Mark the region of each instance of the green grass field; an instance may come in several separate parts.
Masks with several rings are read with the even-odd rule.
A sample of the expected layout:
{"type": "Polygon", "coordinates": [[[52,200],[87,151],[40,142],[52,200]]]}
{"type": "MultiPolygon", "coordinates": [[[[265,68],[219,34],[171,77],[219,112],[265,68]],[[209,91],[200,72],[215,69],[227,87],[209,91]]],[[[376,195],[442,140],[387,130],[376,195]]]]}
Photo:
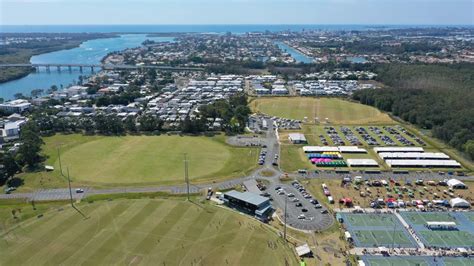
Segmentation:
{"type": "Polygon", "coordinates": [[[314,123],[314,120],[317,116],[323,123],[327,117],[328,121],[333,124],[372,124],[376,123],[383,124],[390,124],[395,122],[387,115],[372,107],[335,98],[320,98],[298,97],[272,97],[270,98],[262,98],[256,99],[249,104],[254,112],[259,112],[278,117],[302,120],[307,116],[308,122],[314,123]]]}
{"type": "Polygon", "coordinates": [[[468,232],[460,231],[419,231],[418,233],[427,241],[429,245],[436,246],[448,247],[469,246],[474,246],[474,235],[468,232]]]}
{"type": "Polygon", "coordinates": [[[73,183],[94,186],[146,184],[168,184],[184,182],[184,165],[183,154],[187,153],[189,164],[189,176],[192,181],[209,181],[244,175],[256,166],[258,152],[256,148],[242,148],[232,147],[226,144],[224,136],[207,137],[175,136],[130,136],[118,137],[67,135],[56,135],[44,139],[46,144],[44,150],[49,157],[46,164],[54,165],[55,169],[51,174],[43,172],[24,175],[26,188],[30,187],[59,186],[65,182],[61,176],[57,151],[57,147],[61,148],[61,160],[63,167],[63,173],[68,166],[73,183]]]}
{"type": "Polygon", "coordinates": [[[228,265],[285,265],[286,260],[289,266],[297,263],[293,253],[275,233],[259,222],[231,211],[212,206],[186,202],[180,199],[172,200],[142,199],[134,200],[98,201],[91,203],[80,203],[79,208],[89,217],[85,219],[70,207],[63,206],[64,210],[58,211],[57,207],[48,212],[41,218],[31,218],[12,228],[7,232],[2,228],[0,265],[117,265],[228,265]]]}
{"type": "Polygon", "coordinates": [[[389,246],[393,244],[396,246],[400,245],[403,246],[409,245],[413,245],[411,241],[403,231],[399,230],[394,230],[396,231],[391,230],[387,231],[377,230],[355,230],[354,234],[359,242],[363,246],[370,247],[389,246]]]}

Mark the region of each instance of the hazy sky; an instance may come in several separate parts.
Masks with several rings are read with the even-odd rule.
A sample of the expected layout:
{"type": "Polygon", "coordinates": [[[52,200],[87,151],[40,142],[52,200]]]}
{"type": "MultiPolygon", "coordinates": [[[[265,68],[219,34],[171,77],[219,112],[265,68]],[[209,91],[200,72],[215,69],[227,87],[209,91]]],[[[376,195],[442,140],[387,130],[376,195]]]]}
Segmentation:
{"type": "Polygon", "coordinates": [[[0,24],[7,25],[89,24],[455,24],[474,25],[474,0],[0,0],[0,24]]]}

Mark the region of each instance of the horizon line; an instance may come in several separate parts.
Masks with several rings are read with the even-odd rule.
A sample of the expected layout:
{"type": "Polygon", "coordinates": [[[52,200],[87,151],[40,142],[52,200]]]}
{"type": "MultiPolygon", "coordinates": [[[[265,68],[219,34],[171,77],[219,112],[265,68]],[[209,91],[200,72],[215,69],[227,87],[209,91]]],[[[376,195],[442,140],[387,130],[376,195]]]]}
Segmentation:
{"type": "Polygon", "coordinates": [[[131,23],[133,24],[6,24],[0,25],[0,27],[11,26],[316,26],[314,25],[323,26],[344,26],[348,25],[369,26],[467,26],[474,27],[474,24],[422,24],[414,24],[406,23],[392,24],[374,23],[370,24],[362,23],[272,23],[268,24],[262,23],[218,23],[180,24],[164,24],[160,23],[156,24],[138,24],[131,23]]]}

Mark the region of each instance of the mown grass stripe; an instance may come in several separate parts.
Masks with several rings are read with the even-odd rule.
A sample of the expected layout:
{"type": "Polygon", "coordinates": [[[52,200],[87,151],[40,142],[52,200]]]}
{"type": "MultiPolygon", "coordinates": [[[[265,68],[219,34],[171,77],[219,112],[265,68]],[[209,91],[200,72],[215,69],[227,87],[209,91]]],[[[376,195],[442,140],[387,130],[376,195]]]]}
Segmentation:
{"type": "MultiPolygon", "coordinates": [[[[98,217],[92,217],[89,219],[96,219],[96,222],[92,223],[83,230],[82,230],[80,235],[64,249],[51,257],[46,264],[62,264],[68,260],[75,261],[73,258],[76,255],[80,254],[83,249],[92,241],[99,231],[106,227],[118,216],[127,210],[131,205],[121,203],[119,204],[114,203],[114,206],[110,209],[109,209],[104,213],[98,213],[98,217]]],[[[98,208],[97,212],[101,211],[102,207],[100,210],[98,208]]]]}
{"type": "MultiPolygon", "coordinates": [[[[75,243],[88,243],[95,236],[91,236],[91,232],[95,232],[99,231],[98,226],[98,222],[92,222],[91,224],[83,227],[78,230],[67,239],[63,244],[63,248],[57,251],[49,257],[45,264],[48,265],[57,265],[68,259],[73,254],[80,248],[75,245],[75,243]]],[[[122,211],[117,214],[119,215],[125,211],[122,211]]],[[[113,216],[117,216],[114,213],[113,216]]],[[[126,209],[128,210],[131,206],[126,209]]],[[[92,216],[96,214],[91,214],[92,216]]]]}
{"type": "Polygon", "coordinates": [[[15,252],[11,253],[12,255],[6,264],[8,265],[17,264],[22,264],[39,252],[45,247],[59,238],[62,234],[66,232],[70,229],[77,223],[85,219],[78,213],[74,211],[69,211],[72,213],[64,218],[66,219],[58,219],[56,223],[48,230],[43,230],[47,232],[45,232],[39,237],[34,239],[30,244],[15,252]],[[28,251],[28,256],[24,256],[24,252],[28,251]]]}
{"type": "Polygon", "coordinates": [[[176,258],[176,261],[172,264],[178,264],[181,259],[185,257],[190,250],[189,248],[194,246],[196,247],[203,248],[203,246],[199,245],[200,239],[206,227],[210,226],[210,221],[215,217],[216,213],[215,211],[211,212],[207,212],[206,210],[199,209],[200,214],[193,219],[190,223],[183,235],[184,239],[193,241],[184,244],[181,246],[174,246],[173,248],[169,249],[164,258],[176,258]]]}
{"type": "Polygon", "coordinates": [[[135,248],[132,253],[135,254],[145,254],[145,255],[149,254],[155,245],[154,244],[161,238],[162,232],[167,232],[173,227],[175,222],[179,220],[191,206],[191,204],[179,203],[171,209],[170,209],[169,213],[160,220],[147,235],[135,248]]]}
{"type": "Polygon", "coordinates": [[[15,241],[16,247],[15,251],[12,249],[8,250],[8,254],[13,254],[17,251],[21,249],[26,245],[43,238],[49,235],[44,231],[49,231],[53,227],[62,222],[62,220],[74,215],[78,215],[76,212],[68,209],[60,213],[54,214],[49,216],[47,220],[43,221],[43,218],[30,218],[31,222],[27,220],[27,226],[23,227],[18,227],[13,230],[9,233],[9,237],[13,237],[15,241]],[[39,226],[35,227],[36,224],[39,224],[39,226]],[[58,216],[62,218],[58,220],[58,216]]]}
{"type": "Polygon", "coordinates": [[[129,219],[124,225],[119,228],[119,232],[113,234],[104,242],[100,246],[96,248],[94,252],[87,260],[84,264],[93,265],[91,264],[99,265],[104,264],[101,262],[104,262],[108,256],[110,254],[114,251],[116,246],[122,243],[123,239],[126,239],[132,232],[134,228],[139,227],[143,223],[146,218],[155,208],[163,202],[150,201],[136,214],[129,219]]]}
{"type": "Polygon", "coordinates": [[[203,265],[215,264],[217,261],[222,262],[225,260],[218,260],[224,258],[220,257],[223,256],[225,252],[223,253],[225,249],[225,244],[230,245],[234,240],[237,235],[244,226],[245,228],[245,223],[236,218],[234,215],[229,214],[225,219],[225,220],[219,228],[214,237],[212,241],[210,246],[212,249],[208,251],[208,253],[204,256],[199,256],[199,263],[203,265]],[[228,230],[233,227],[240,222],[240,228],[236,228],[232,230],[228,230]]]}

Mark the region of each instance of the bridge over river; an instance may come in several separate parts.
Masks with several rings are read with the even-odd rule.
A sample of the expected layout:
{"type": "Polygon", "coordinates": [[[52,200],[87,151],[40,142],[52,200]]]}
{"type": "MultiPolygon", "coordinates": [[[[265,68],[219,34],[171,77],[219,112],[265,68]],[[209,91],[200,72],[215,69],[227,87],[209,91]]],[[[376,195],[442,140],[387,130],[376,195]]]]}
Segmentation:
{"type": "Polygon", "coordinates": [[[89,68],[93,71],[99,68],[107,70],[136,70],[153,69],[165,71],[204,71],[204,68],[192,67],[179,67],[167,66],[145,65],[135,65],[113,64],[74,64],[76,63],[67,64],[63,63],[59,64],[49,63],[51,64],[44,64],[21,63],[17,64],[0,64],[0,68],[21,67],[31,67],[39,70],[42,67],[46,69],[46,71],[50,71],[51,68],[56,68],[58,72],[63,68],[67,68],[68,70],[72,70],[72,68],[79,68],[81,72],[83,68],[89,68]]]}

